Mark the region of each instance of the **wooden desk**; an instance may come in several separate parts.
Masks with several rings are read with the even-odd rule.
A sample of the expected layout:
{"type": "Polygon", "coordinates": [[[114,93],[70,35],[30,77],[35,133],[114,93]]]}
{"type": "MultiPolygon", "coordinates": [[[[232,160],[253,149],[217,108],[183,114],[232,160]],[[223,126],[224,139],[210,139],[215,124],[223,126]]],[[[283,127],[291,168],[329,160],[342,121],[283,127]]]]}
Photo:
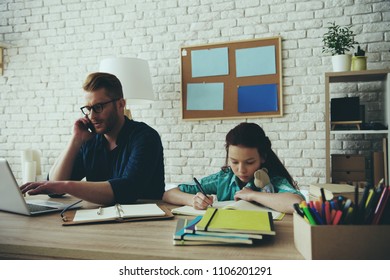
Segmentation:
{"type": "MultiPolygon", "coordinates": [[[[292,215],[286,215],[282,221],[275,222],[276,236],[265,239],[254,245],[190,246],[172,246],[172,240],[176,225],[177,219],[136,222],[70,226],[66,227],[62,226],[60,215],[56,213],[33,217],[29,217],[0,211],[0,259],[104,259],[108,260],[117,259],[136,259],[140,260],[153,259],[240,259],[303,259],[302,255],[296,250],[293,238],[292,215]]],[[[65,198],[60,201],[75,201],[71,198],[65,198]]],[[[38,199],[46,198],[42,196],[38,199]]],[[[86,207],[91,206],[86,203],[86,207]]]]}

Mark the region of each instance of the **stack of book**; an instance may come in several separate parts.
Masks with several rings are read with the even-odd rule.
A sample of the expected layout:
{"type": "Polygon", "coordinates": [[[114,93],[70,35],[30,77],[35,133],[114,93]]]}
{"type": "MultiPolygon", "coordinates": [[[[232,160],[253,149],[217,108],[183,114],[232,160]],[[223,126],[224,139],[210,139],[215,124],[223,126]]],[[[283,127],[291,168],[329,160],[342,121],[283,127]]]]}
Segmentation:
{"type": "Polygon", "coordinates": [[[193,219],[179,218],[173,239],[173,245],[180,245],[233,244],[253,244],[255,240],[263,239],[263,235],[275,235],[273,220],[270,212],[262,211],[236,210],[208,208],[204,216],[198,216],[193,219]]]}
{"type": "MultiPolygon", "coordinates": [[[[213,203],[212,208],[221,208],[233,210],[243,210],[264,211],[272,213],[273,220],[281,220],[285,214],[266,207],[260,205],[255,203],[242,200],[236,201],[218,201],[213,203]]],[[[200,216],[205,214],[207,210],[199,210],[195,209],[191,206],[182,206],[172,210],[172,214],[200,216]]]]}

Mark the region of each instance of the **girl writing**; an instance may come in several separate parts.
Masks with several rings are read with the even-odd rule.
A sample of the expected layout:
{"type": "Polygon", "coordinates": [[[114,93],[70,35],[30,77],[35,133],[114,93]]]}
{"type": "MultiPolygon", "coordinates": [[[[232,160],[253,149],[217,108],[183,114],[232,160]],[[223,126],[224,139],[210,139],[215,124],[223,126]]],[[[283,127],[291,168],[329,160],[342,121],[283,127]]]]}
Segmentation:
{"type": "Polygon", "coordinates": [[[265,134],[262,128],[256,124],[252,123],[241,123],[231,130],[226,136],[226,164],[218,173],[210,175],[200,180],[200,183],[208,196],[199,193],[195,183],[191,184],[181,184],[176,188],[170,189],[164,193],[163,200],[169,203],[192,206],[196,209],[204,209],[213,203],[214,198],[210,195],[216,195],[217,201],[236,200],[243,200],[255,202],[280,212],[291,213],[294,211],[293,204],[301,202],[304,198],[297,188],[297,187],[291,176],[272,149],[270,140],[265,134]]]}

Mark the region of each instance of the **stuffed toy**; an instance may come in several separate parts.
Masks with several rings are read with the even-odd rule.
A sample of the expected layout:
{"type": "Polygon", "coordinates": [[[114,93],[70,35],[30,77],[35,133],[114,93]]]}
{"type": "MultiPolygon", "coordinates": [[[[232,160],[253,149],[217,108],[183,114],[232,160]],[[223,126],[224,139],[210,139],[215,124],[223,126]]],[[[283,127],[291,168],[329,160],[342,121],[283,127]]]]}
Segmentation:
{"type": "Polygon", "coordinates": [[[264,192],[270,193],[274,193],[274,188],[272,184],[268,175],[268,170],[265,168],[264,168],[257,170],[254,174],[254,183],[256,187],[260,189],[264,192]]]}

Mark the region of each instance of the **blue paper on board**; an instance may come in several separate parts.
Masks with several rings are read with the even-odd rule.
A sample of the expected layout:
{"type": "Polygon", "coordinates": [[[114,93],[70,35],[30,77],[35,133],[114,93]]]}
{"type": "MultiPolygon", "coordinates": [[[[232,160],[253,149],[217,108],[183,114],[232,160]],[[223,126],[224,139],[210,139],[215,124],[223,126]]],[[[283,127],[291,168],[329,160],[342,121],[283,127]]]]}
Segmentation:
{"type": "Polygon", "coordinates": [[[186,105],[187,110],[223,110],[224,90],[224,83],[191,83],[187,85],[187,107],[186,105]]]}
{"type": "Polygon", "coordinates": [[[227,46],[222,48],[217,48],[202,50],[195,50],[191,52],[191,63],[192,77],[199,77],[214,76],[227,75],[229,72],[228,54],[228,50],[227,46]]]}
{"type": "Polygon", "coordinates": [[[264,75],[269,75],[276,74],[276,63],[275,46],[266,46],[262,47],[251,48],[239,49],[236,50],[236,76],[239,77],[253,76],[264,75]]]}
{"type": "Polygon", "coordinates": [[[262,85],[240,86],[238,89],[238,112],[242,113],[259,112],[270,112],[278,110],[278,105],[277,84],[265,84],[267,85],[262,85]]]}

